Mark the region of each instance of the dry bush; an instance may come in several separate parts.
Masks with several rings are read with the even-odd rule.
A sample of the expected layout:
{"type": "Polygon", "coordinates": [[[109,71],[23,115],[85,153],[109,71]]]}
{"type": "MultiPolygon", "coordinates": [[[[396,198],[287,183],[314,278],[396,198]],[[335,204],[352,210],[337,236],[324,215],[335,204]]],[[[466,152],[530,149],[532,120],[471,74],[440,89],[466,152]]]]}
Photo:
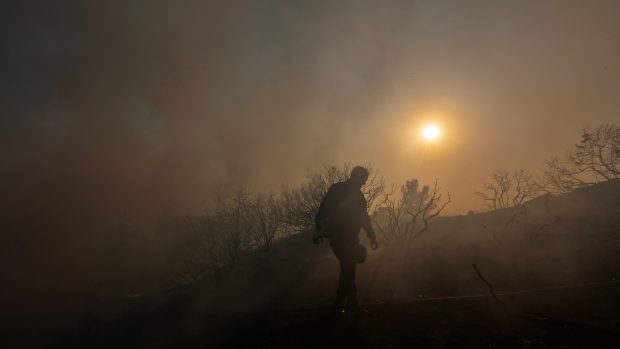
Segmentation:
{"type": "MultiPolygon", "coordinates": [[[[246,251],[269,251],[272,244],[277,238],[314,229],[316,212],[329,187],[334,183],[347,180],[350,175],[351,167],[348,163],[340,167],[332,165],[324,165],[322,171],[310,174],[306,182],[296,189],[283,188],[281,196],[264,193],[251,193],[240,187],[228,193],[220,194],[215,198],[214,207],[202,215],[188,218],[181,225],[182,232],[186,238],[175,259],[176,264],[173,282],[177,286],[196,282],[206,277],[219,277],[236,265],[242,253],[246,251]]],[[[362,189],[370,208],[384,192],[385,185],[382,177],[370,167],[367,167],[370,173],[368,181],[362,189]]]]}
{"type": "Polygon", "coordinates": [[[206,211],[203,215],[187,218],[181,228],[187,237],[184,244],[179,250],[173,283],[177,285],[192,283],[209,276],[220,277],[226,270],[234,267],[238,261],[242,252],[256,250],[268,250],[283,225],[281,204],[274,195],[261,193],[253,194],[240,187],[227,194],[221,194],[216,197],[214,208],[206,211]]]}
{"type": "Polygon", "coordinates": [[[605,123],[593,129],[583,129],[580,143],[576,144],[573,150],[566,152],[563,157],[555,156],[545,162],[546,166],[541,186],[546,192],[555,193],[563,193],[571,191],[577,188],[586,186],[600,182],[620,178],[620,128],[615,124],[605,123]]]}
{"type": "Polygon", "coordinates": [[[401,186],[397,195],[393,187],[391,192],[384,193],[380,198],[375,211],[373,213],[372,218],[378,231],[386,242],[390,242],[398,240],[415,238],[419,236],[428,229],[430,221],[441,213],[446,206],[451,202],[450,196],[442,203],[442,194],[437,179],[432,186],[426,185],[420,189],[418,180],[412,179],[401,186]],[[422,226],[418,225],[422,222],[422,226]]]}
{"type": "Polygon", "coordinates": [[[489,175],[489,181],[483,184],[483,190],[474,192],[493,210],[519,206],[525,201],[533,198],[540,194],[542,190],[540,186],[535,179],[531,176],[527,170],[518,170],[512,173],[504,170],[497,170],[489,175]]]}
{"type": "Polygon", "coordinates": [[[276,239],[278,232],[282,229],[284,224],[283,207],[279,199],[272,194],[257,193],[254,198],[249,208],[249,226],[250,236],[253,242],[254,248],[259,249],[268,250],[271,246],[272,242],[276,239]]]}

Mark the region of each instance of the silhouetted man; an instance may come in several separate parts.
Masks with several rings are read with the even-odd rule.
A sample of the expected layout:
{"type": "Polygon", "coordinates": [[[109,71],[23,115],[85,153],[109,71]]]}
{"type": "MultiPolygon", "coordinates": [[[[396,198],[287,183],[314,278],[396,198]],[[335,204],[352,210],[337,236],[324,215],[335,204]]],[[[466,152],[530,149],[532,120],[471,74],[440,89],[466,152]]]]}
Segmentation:
{"type": "Polygon", "coordinates": [[[313,237],[314,244],[320,243],[323,237],[328,238],[330,245],[340,264],[339,284],[335,308],[340,311],[346,309],[353,311],[358,310],[355,281],[356,264],[364,262],[366,255],[366,248],[359,244],[359,236],[360,228],[364,228],[371,242],[371,246],[374,250],[379,246],[367,212],[367,203],[361,189],[368,179],[368,170],[363,167],[355,166],[352,171],[349,179],[343,182],[336,183],[331,186],[325,196],[319,208],[315,218],[317,230],[313,237]]]}

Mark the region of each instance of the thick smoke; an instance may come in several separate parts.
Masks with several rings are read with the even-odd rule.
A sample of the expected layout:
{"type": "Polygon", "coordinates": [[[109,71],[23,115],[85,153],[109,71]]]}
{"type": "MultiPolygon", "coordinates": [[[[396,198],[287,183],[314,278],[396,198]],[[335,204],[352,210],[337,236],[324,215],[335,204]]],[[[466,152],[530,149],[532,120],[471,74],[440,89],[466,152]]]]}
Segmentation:
{"type": "Polygon", "coordinates": [[[307,172],[327,161],[372,163],[396,184],[414,176],[427,183],[438,176],[455,198],[453,209],[461,213],[476,205],[473,190],[496,167],[530,168],[546,157],[571,145],[584,125],[617,118],[619,105],[613,91],[618,91],[620,51],[617,2],[565,5],[563,13],[546,4],[449,3],[396,1],[359,3],[250,1],[229,2],[93,1],[22,2],[1,5],[0,118],[1,247],[0,276],[12,285],[1,298],[36,300],[41,293],[54,294],[38,285],[48,285],[59,294],[74,286],[97,288],[98,281],[123,269],[148,270],[155,257],[128,255],[133,264],[117,258],[111,237],[128,230],[142,237],[167,219],[202,209],[218,189],[244,184],[255,190],[279,190],[281,185],[299,183],[307,172]],[[408,128],[429,111],[443,113],[452,140],[434,154],[410,148],[408,128]],[[117,259],[117,265],[100,263],[117,259]]]}

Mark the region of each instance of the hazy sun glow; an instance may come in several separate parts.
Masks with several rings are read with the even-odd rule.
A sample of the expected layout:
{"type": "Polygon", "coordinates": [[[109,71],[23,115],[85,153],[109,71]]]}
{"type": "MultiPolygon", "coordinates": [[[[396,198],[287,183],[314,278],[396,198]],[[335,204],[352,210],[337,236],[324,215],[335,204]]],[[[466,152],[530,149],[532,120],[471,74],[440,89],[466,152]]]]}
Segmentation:
{"type": "Polygon", "coordinates": [[[423,137],[427,140],[431,141],[436,139],[439,137],[440,133],[440,129],[435,125],[428,125],[423,128],[422,133],[423,137]]]}

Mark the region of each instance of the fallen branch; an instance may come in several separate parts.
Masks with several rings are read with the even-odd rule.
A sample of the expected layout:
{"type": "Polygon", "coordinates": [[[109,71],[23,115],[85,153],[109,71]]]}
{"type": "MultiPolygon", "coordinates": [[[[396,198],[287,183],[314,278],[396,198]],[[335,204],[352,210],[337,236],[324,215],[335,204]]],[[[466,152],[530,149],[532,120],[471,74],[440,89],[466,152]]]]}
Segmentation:
{"type": "Polygon", "coordinates": [[[500,300],[496,294],[493,285],[488,281],[486,279],[482,274],[475,263],[472,265],[480,279],[487,285],[492,296],[502,307],[505,312],[510,316],[514,316],[513,315],[509,310],[505,303],[500,300]]]}

